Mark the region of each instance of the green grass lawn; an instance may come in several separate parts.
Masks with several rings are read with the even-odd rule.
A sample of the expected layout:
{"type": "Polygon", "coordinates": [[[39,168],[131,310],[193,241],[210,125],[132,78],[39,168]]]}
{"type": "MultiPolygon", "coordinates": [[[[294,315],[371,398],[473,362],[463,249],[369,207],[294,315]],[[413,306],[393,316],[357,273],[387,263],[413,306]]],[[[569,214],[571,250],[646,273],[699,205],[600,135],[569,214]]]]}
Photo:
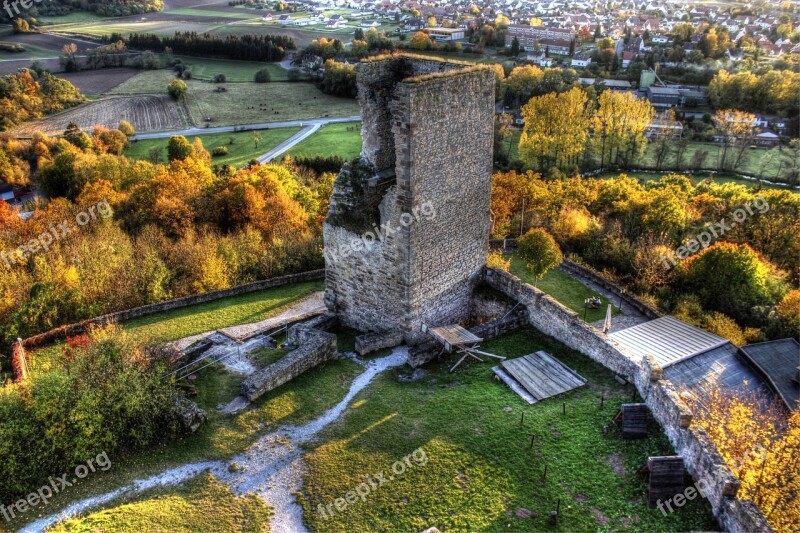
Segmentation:
{"type": "Polygon", "coordinates": [[[274,63],[203,58],[188,56],[176,56],[191,69],[193,78],[203,80],[212,80],[216,74],[225,74],[227,83],[234,82],[252,82],[256,72],[264,68],[269,70],[272,81],[288,81],[288,71],[274,63]]]}
{"type": "Polygon", "coordinates": [[[306,522],[311,531],[421,531],[432,526],[444,531],[602,531],[614,530],[659,531],[713,530],[717,528],[707,502],[698,500],[667,516],[646,506],[646,479],[636,471],[653,455],[672,455],[673,449],[655,422],[651,422],[649,438],[637,441],[624,441],[615,429],[605,436],[602,431],[620,404],[630,402],[633,390],[614,381],[612,372],[533,329],[526,328],[483,344],[484,350],[514,358],[538,350],[546,350],[589,380],[589,386],[529,406],[507,387],[492,378],[491,365],[472,362],[449,374],[450,359],[425,366],[430,375],[413,383],[400,382],[397,374],[409,372],[404,368],[379,375],[371,385],[357,396],[344,416],[319,434],[317,440],[308,444],[307,469],[302,498],[306,522]],[[333,515],[322,516],[318,508],[335,502],[381,472],[388,481],[340,511],[333,507],[333,515]],[[559,501],[561,514],[557,526],[549,526],[547,520],[559,501]],[[401,475],[396,462],[420,449],[404,468],[401,475]],[[517,518],[520,508],[536,513],[533,518],[517,518]],[[605,394],[605,408],[599,408],[600,394],[605,394]]]}
{"type": "Polygon", "coordinates": [[[167,341],[178,339],[192,335],[229,326],[260,321],[278,313],[324,288],[324,280],[319,280],[281,286],[260,291],[213,301],[193,306],[137,318],[124,323],[123,327],[126,332],[139,337],[167,341]]]}
{"type": "Polygon", "coordinates": [[[339,124],[329,124],[324,126],[316,133],[289,150],[288,154],[294,156],[337,155],[346,160],[352,160],[360,154],[362,142],[361,135],[361,123],[343,123],[339,124]]]}
{"type": "MultiPolygon", "coordinates": [[[[109,19],[87,11],[74,11],[66,15],[60,16],[43,16],[37,17],[39,24],[51,26],[70,24],[95,24],[109,19]]],[[[50,29],[55,29],[51,27],[50,29]]]]}
{"type": "Polygon", "coordinates": [[[171,9],[163,12],[169,14],[195,16],[203,16],[215,18],[219,18],[221,17],[225,18],[240,19],[255,18],[258,13],[247,13],[245,12],[239,13],[220,11],[198,9],[192,8],[180,8],[176,9],[171,9]]]}
{"type": "MultiPolygon", "coordinates": [[[[537,288],[550,295],[567,307],[579,313],[582,319],[586,310],[586,322],[594,322],[605,318],[609,302],[615,307],[619,303],[610,301],[560,270],[551,269],[538,281],[537,288]],[[585,300],[593,296],[599,297],[603,303],[599,309],[585,309],[585,300]]],[[[516,254],[508,254],[507,256],[511,261],[511,273],[527,283],[534,284],[535,280],[525,265],[524,261],[516,254]]],[[[614,315],[619,311],[614,307],[614,315]]]]}
{"type": "MultiPolygon", "coordinates": [[[[206,148],[210,153],[216,146],[225,146],[228,150],[228,155],[212,157],[212,164],[219,165],[232,165],[236,167],[241,167],[278,145],[299,131],[299,127],[293,128],[282,128],[263,130],[259,130],[262,138],[257,148],[254,145],[252,138],[252,131],[198,135],[206,148]],[[230,144],[231,137],[235,143],[230,144]]],[[[168,142],[168,138],[133,141],[123,153],[128,157],[134,159],[148,159],[149,151],[154,148],[162,148],[161,163],[167,163],[166,149],[168,142]]],[[[195,137],[190,137],[190,143],[195,137]]]]}
{"type": "Polygon", "coordinates": [[[54,532],[83,531],[108,531],[138,533],[142,531],[215,531],[238,532],[269,532],[270,508],[259,498],[253,495],[237,496],[225,485],[209,474],[202,474],[188,482],[184,486],[155,489],[151,490],[129,502],[113,508],[92,513],[85,517],[71,519],[48,530],[54,532]]]}

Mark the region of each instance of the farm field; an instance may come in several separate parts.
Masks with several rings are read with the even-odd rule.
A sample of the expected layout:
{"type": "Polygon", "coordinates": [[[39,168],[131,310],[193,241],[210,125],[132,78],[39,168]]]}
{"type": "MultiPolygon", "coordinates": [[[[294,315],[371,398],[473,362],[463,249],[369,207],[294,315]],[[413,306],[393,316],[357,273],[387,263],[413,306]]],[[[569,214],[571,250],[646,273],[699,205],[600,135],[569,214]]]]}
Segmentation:
{"type": "Polygon", "coordinates": [[[341,157],[345,160],[350,160],[358,157],[361,152],[362,141],[361,136],[361,123],[345,123],[341,124],[329,124],[324,126],[316,133],[303,141],[288,151],[288,155],[295,156],[312,156],[319,155],[326,156],[335,155],[341,157]]]}
{"type": "Polygon", "coordinates": [[[85,95],[98,95],[106,93],[110,91],[115,87],[136,75],[140,73],[137,69],[119,68],[117,69],[87,70],[83,71],[66,73],[58,73],[58,77],[70,81],[74,85],[85,95]]]}
{"type": "Polygon", "coordinates": [[[108,127],[116,127],[122,119],[131,123],[138,132],[159,131],[185,128],[185,125],[177,104],[166,95],[142,95],[133,97],[111,97],[79,106],[36,121],[30,122],[11,131],[16,135],[26,136],[38,131],[50,134],[62,133],[70,122],[75,122],[83,129],[89,129],[98,124],[108,127]]]}
{"type": "Polygon", "coordinates": [[[350,116],[359,114],[359,107],[355,99],[340,98],[324,94],[312,84],[299,82],[295,83],[273,82],[261,84],[253,83],[234,83],[225,85],[226,92],[222,93],[215,92],[217,85],[190,80],[188,92],[186,96],[186,105],[192,121],[198,128],[205,124],[216,126],[238,125],[265,122],[332,117],[350,116]]]}
{"type": "Polygon", "coordinates": [[[129,94],[152,94],[157,93],[166,94],[167,85],[175,78],[173,72],[167,69],[143,71],[123,82],[109,91],[112,94],[126,95],[129,94]]]}
{"type": "MultiPolygon", "coordinates": [[[[252,138],[252,131],[202,135],[196,136],[201,139],[204,145],[210,153],[215,146],[225,146],[229,153],[225,156],[212,157],[212,164],[219,165],[232,165],[236,167],[241,167],[278,145],[299,131],[299,127],[294,128],[284,128],[260,130],[261,140],[257,148],[254,145],[252,138]],[[234,140],[233,144],[229,144],[232,138],[234,140]]],[[[161,148],[160,162],[167,163],[166,150],[168,139],[149,139],[133,141],[123,154],[133,159],[149,159],[149,152],[154,148],[161,148]]],[[[193,142],[194,135],[188,141],[193,142]]]]}

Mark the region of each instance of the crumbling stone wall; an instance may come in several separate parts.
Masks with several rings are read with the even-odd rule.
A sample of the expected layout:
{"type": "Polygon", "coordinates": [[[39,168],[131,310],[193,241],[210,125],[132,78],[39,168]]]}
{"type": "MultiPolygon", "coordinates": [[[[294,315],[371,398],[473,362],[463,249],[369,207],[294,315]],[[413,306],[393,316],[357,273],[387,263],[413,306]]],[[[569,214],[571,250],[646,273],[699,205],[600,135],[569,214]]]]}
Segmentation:
{"type": "Polygon", "coordinates": [[[363,156],[358,164],[349,164],[336,179],[331,205],[324,226],[326,269],[326,303],[343,324],[366,332],[399,332],[410,345],[422,339],[421,323],[436,325],[464,322],[468,317],[470,296],[485,263],[488,244],[494,112],[494,75],[492,70],[396,54],[363,63],[358,66],[359,101],[362,109],[363,156]]]}

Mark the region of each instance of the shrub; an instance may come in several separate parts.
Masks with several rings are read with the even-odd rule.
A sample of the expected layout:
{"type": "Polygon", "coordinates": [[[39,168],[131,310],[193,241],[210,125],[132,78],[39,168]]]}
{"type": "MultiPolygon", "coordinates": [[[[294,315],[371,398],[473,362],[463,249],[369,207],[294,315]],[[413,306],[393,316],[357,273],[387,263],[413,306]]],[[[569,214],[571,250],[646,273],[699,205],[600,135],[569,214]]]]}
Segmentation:
{"type": "Polygon", "coordinates": [[[537,281],[549,270],[560,264],[563,260],[563,255],[558,245],[551,235],[545,230],[541,228],[533,228],[526,233],[523,237],[519,239],[518,250],[519,255],[526,263],[527,268],[529,269],[537,281]]]}
{"type": "Polygon", "coordinates": [[[216,83],[222,83],[226,82],[226,76],[223,74],[216,74],[213,79],[213,82],[216,83]]]}
{"type": "Polygon", "coordinates": [[[489,251],[487,259],[487,266],[493,268],[508,272],[510,268],[511,261],[503,256],[502,252],[498,251],[489,251]]]}
{"type": "Polygon", "coordinates": [[[176,80],[171,81],[167,87],[167,91],[170,96],[174,99],[178,100],[182,98],[188,90],[187,84],[183,81],[179,79],[174,79],[176,80]]]}
{"type": "Polygon", "coordinates": [[[225,146],[218,146],[213,148],[212,152],[212,156],[216,157],[220,156],[224,156],[228,154],[228,148],[225,146]]]}
{"type": "Polygon", "coordinates": [[[268,68],[262,68],[255,73],[254,78],[254,82],[259,83],[266,83],[271,81],[271,76],[270,72],[268,68]]]}
{"type": "Polygon", "coordinates": [[[180,426],[173,407],[174,381],[161,378],[169,369],[170,353],[160,348],[137,345],[115,328],[93,330],[90,343],[83,338],[70,340],[66,354],[52,368],[13,388],[0,389],[0,472],[4,480],[0,488],[0,500],[9,501],[43,483],[49,475],[68,470],[104,452],[111,457],[139,449],[176,434],[180,426]]]}

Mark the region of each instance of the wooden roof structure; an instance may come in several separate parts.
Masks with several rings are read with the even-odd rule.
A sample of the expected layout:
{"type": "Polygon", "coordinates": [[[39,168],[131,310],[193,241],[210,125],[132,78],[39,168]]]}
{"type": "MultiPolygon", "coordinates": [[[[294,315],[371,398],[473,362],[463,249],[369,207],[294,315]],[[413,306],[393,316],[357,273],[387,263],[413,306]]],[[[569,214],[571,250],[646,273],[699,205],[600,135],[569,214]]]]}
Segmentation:
{"type": "Polygon", "coordinates": [[[790,410],[798,409],[800,400],[800,385],[797,381],[800,371],[800,344],[793,338],[784,339],[753,344],[740,347],[740,351],[747,359],[771,384],[790,410]]]}

